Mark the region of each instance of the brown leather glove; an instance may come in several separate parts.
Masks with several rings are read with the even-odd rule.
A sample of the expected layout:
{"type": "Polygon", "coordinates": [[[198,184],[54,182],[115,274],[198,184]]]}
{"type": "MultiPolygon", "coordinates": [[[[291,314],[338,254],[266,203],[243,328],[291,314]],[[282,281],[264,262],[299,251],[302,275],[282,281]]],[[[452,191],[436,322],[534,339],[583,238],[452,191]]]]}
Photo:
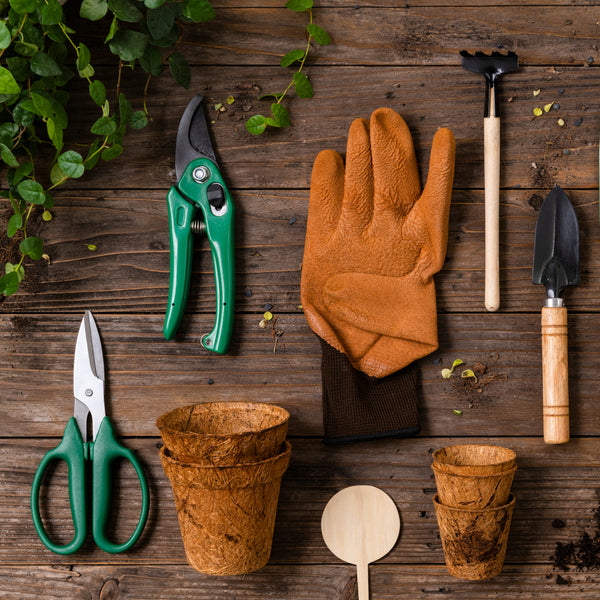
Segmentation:
{"type": "MultiPolygon", "coordinates": [[[[454,137],[450,129],[439,129],[433,141],[427,185],[422,192],[411,135],[403,119],[391,109],[383,108],[372,113],[370,123],[363,119],[354,120],[350,128],[347,145],[346,166],[339,154],[330,150],[322,151],[316,158],[313,169],[301,286],[302,303],[309,325],[318,336],[334,349],[344,354],[354,369],[370,378],[385,378],[437,349],[437,317],[433,276],[443,265],[446,250],[448,219],[454,168],[454,137]]],[[[408,427],[414,434],[415,425],[408,427]]]]}

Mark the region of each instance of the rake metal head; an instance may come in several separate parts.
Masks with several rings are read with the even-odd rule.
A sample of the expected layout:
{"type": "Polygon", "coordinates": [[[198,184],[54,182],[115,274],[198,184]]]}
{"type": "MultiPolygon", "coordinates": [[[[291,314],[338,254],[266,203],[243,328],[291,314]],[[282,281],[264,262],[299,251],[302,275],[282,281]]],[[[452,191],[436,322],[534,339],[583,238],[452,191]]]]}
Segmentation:
{"type": "Polygon", "coordinates": [[[492,83],[502,74],[516,71],[519,66],[518,57],[514,51],[509,51],[507,55],[499,52],[493,52],[489,55],[479,51],[477,51],[474,55],[464,50],[459,53],[462,57],[462,67],[469,71],[482,74],[492,83]]]}

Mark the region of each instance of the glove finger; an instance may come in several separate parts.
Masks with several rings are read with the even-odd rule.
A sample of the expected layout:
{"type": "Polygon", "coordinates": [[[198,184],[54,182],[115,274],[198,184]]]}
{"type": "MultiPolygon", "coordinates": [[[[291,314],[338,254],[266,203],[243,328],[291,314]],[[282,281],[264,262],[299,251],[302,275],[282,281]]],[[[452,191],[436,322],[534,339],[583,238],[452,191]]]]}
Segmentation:
{"type": "Polygon", "coordinates": [[[364,229],[370,223],[372,216],[374,190],[373,189],[373,174],[369,128],[369,122],[365,119],[355,119],[351,124],[348,136],[347,147],[344,198],[341,218],[342,222],[352,228],[364,229]]]}
{"type": "Polygon", "coordinates": [[[312,170],[307,229],[307,243],[310,238],[328,238],[331,233],[337,226],[341,210],[344,190],[344,164],[340,155],[332,150],[323,150],[317,155],[312,170]]]}
{"type": "Polygon", "coordinates": [[[375,214],[379,212],[404,216],[409,212],[421,193],[421,186],[413,142],[409,129],[402,117],[394,111],[388,108],[380,108],[371,115],[370,127],[371,147],[372,151],[375,197],[375,214]]]}
{"type": "Polygon", "coordinates": [[[439,271],[444,263],[447,243],[449,215],[454,174],[455,152],[455,139],[452,131],[446,128],[442,128],[436,133],[432,145],[427,182],[420,200],[418,202],[418,214],[427,224],[430,237],[431,263],[430,267],[424,271],[424,276],[431,275],[439,271]]]}

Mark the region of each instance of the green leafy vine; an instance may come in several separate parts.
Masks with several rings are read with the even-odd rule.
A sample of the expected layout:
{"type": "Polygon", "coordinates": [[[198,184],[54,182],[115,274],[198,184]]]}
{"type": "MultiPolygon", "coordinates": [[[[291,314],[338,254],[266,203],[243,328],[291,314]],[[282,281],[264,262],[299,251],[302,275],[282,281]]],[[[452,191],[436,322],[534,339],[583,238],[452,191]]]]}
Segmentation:
{"type": "Polygon", "coordinates": [[[285,68],[292,66],[296,67],[290,82],[282,92],[273,92],[261,95],[258,99],[274,98],[275,102],[271,104],[269,117],[258,114],[249,118],[246,123],[246,128],[252,135],[260,135],[269,127],[284,128],[290,126],[291,122],[289,112],[282,102],[292,87],[299,98],[311,98],[314,94],[312,84],[303,71],[313,41],[320,45],[326,45],[332,42],[328,33],[320,26],[313,22],[313,0],[288,0],[285,7],[296,12],[308,12],[309,22],[306,27],[307,41],[304,48],[294,49],[286,53],[280,61],[281,66],[285,68]]]}
{"type": "Polygon", "coordinates": [[[107,32],[104,42],[118,59],[115,99],[109,102],[106,85],[96,76],[90,50],[67,23],[62,5],[58,0],[0,0],[0,158],[6,169],[6,180],[0,195],[9,201],[13,213],[8,220],[6,233],[9,238],[17,238],[19,257],[15,263],[6,261],[0,281],[0,294],[7,296],[15,293],[25,276],[25,259],[40,260],[44,255],[44,240],[29,233],[28,228],[34,211],[41,210],[43,221],[51,220],[54,201],[51,191],[69,180],[79,178],[102,161],[111,161],[123,152],[123,141],[128,129],[141,129],[147,125],[149,116],[146,104],[146,92],[151,77],[160,75],[167,66],[177,83],[188,89],[191,79],[189,64],[181,53],[169,50],[179,41],[182,22],[203,22],[215,17],[210,0],[82,0],[79,12],[81,19],[95,22],[107,32]],[[94,136],[92,143],[72,143],[77,149],[87,148],[87,153],[65,148],[64,137],[69,125],[69,82],[77,76],[87,82],[89,95],[100,113],[88,130],[94,136]],[[139,65],[148,75],[144,92],[143,109],[135,111],[120,88],[122,70],[139,65]],[[51,159],[40,158],[38,151],[42,148],[51,148],[51,159]]]}

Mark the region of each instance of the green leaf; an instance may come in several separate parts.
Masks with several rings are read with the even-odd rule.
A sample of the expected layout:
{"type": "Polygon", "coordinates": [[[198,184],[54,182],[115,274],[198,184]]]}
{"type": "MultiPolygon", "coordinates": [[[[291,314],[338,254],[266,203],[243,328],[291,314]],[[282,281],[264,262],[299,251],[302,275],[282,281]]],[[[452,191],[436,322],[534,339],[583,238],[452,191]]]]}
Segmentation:
{"type": "Polygon", "coordinates": [[[63,15],[62,7],[57,0],[46,0],[39,9],[40,21],[43,25],[47,26],[56,25],[61,22],[63,15]]]}
{"type": "Polygon", "coordinates": [[[45,201],[45,196],[43,187],[37,182],[31,179],[26,179],[19,184],[17,188],[19,194],[25,201],[34,204],[43,204],[45,201]]]}
{"type": "Polygon", "coordinates": [[[329,35],[323,28],[318,25],[314,24],[310,24],[306,26],[308,32],[318,44],[323,45],[327,45],[331,43],[331,39],[329,35]]]}
{"type": "Polygon", "coordinates": [[[123,149],[121,145],[116,144],[111,147],[106,149],[102,153],[102,159],[107,162],[116,158],[122,154],[123,149]]]}
{"type": "Polygon", "coordinates": [[[11,40],[11,34],[9,30],[4,21],[0,21],[0,49],[5,49],[9,47],[11,40]]]}
{"type": "Polygon", "coordinates": [[[59,155],[57,160],[60,167],[64,174],[72,178],[78,178],[82,176],[85,170],[82,157],[78,152],[70,150],[59,155]]]}
{"type": "Polygon", "coordinates": [[[296,49],[289,52],[281,59],[280,64],[283,67],[287,67],[291,65],[295,62],[301,61],[305,54],[304,50],[300,49],[296,49]]]}
{"type": "Polygon", "coordinates": [[[14,78],[10,71],[4,67],[0,66],[0,94],[5,95],[15,95],[21,92],[21,88],[14,78]]]}
{"type": "Polygon", "coordinates": [[[187,89],[189,88],[191,81],[191,71],[188,62],[182,54],[178,52],[175,52],[169,56],[169,66],[171,73],[178,84],[187,89]]]}
{"type": "Polygon", "coordinates": [[[99,80],[93,80],[89,85],[89,94],[92,99],[98,106],[102,106],[106,99],[106,89],[104,84],[99,80]]]}
{"type": "Polygon", "coordinates": [[[30,67],[32,72],[43,77],[50,77],[59,76],[63,73],[60,67],[50,56],[44,53],[40,52],[31,57],[30,67]]]}
{"type": "Polygon", "coordinates": [[[15,234],[22,226],[23,222],[23,218],[21,214],[15,214],[10,217],[7,226],[7,237],[12,238],[15,234]]]}
{"type": "Polygon", "coordinates": [[[157,8],[161,6],[165,3],[166,0],[144,0],[144,2],[145,6],[149,9],[153,9],[157,8]]]}
{"type": "Polygon", "coordinates": [[[203,22],[211,20],[216,16],[212,6],[208,0],[184,0],[183,15],[195,22],[203,22]]]}
{"type": "Polygon", "coordinates": [[[4,294],[5,296],[9,296],[13,294],[18,290],[19,286],[19,278],[17,272],[13,271],[1,277],[0,278],[0,293],[4,294]]]}
{"type": "Polygon", "coordinates": [[[42,219],[47,222],[52,220],[53,217],[51,212],[48,210],[44,210],[42,214],[42,219]]]}
{"type": "Polygon", "coordinates": [[[115,17],[113,17],[109,31],[104,41],[105,44],[112,40],[116,34],[119,30],[118,23],[118,19],[115,17]]]}
{"type": "Polygon", "coordinates": [[[169,6],[164,4],[158,8],[147,11],[146,20],[148,30],[153,38],[158,39],[168,34],[172,27],[175,21],[175,14],[169,6]]]}
{"type": "Polygon", "coordinates": [[[141,67],[148,73],[154,76],[160,76],[163,70],[162,55],[156,46],[148,45],[144,53],[144,56],[139,59],[141,67]]]}
{"type": "Polygon", "coordinates": [[[63,129],[60,124],[56,120],[51,118],[46,121],[46,124],[48,136],[56,150],[60,152],[63,146],[63,129]]]}
{"type": "Polygon", "coordinates": [[[129,125],[134,129],[142,129],[147,125],[148,121],[146,114],[142,111],[135,111],[132,115],[129,121],[129,125]]]}
{"type": "Polygon", "coordinates": [[[125,31],[118,31],[109,43],[109,47],[112,53],[117,55],[125,62],[130,62],[143,56],[148,40],[148,36],[136,31],[127,30],[125,31]]]}
{"type": "Polygon", "coordinates": [[[9,0],[9,4],[14,11],[20,15],[27,13],[33,13],[36,8],[36,0],[9,0]]]}
{"type": "Polygon", "coordinates": [[[43,239],[36,237],[28,237],[21,242],[19,248],[22,254],[29,256],[32,260],[38,260],[41,258],[43,251],[43,239]]]}
{"type": "Polygon", "coordinates": [[[19,165],[18,161],[14,155],[11,149],[3,143],[0,143],[0,156],[4,162],[10,167],[17,168],[19,165]]]}
{"type": "Polygon", "coordinates": [[[101,20],[106,14],[108,10],[108,4],[107,0],[83,0],[80,9],[80,17],[93,21],[101,20]]]}
{"type": "Polygon", "coordinates": [[[13,56],[6,59],[7,66],[14,78],[18,81],[25,81],[29,77],[31,72],[29,66],[29,59],[21,56],[13,56]]]}
{"type": "Polygon", "coordinates": [[[89,48],[84,44],[80,43],[78,47],[78,55],[76,63],[76,67],[79,72],[84,71],[89,64],[90,64],[90,60],[91,56],[89,48]]]}
{"type": "Polygon", "coordinates": [[[21,107],[32,113],[45,118],[53,118],[55,115],[51,102],[43,96],[34,92],[31,92],[29,101],[28,99],[20,103],[21,107]]]}
{"type": "Polygon", "coordinates": [[[50,179],[52,184],[56,184],[66,179],[67,177],[65,173],[61,169],[57,162],[52,167],[50,173],[50,179]]]}
{"type": "Polygon", "coordinates": [[[128,0],[108,0],[108,5],[110,9],[118,19],[122,21],[136,23],[142,20],[143,15],[139,9],[134,4],[128,0]]]}
{"type": "Polygon", "coordinates": [[[54,207],[54,198],[47,192],[45,192],[45,201],[43,205],[42,206],[47,209],[50,209],[54,207]]]}
{"type": "Polygon", "coordinates": [[[253,135],[258,135],[262,134],[265,130],[267,126],[266,119],[263,115],[255,115],[246,120],[246,127],[247,131],[253,135]]]}
{"type": "Polygon", "coordinates": [[[13,272],[17,274],[19,283],[23,280],[25,274],[23,265],[15,265],[9,262],[8,261],[5,265],[5,273],[9,273],[13,272]]]}
{"type": "Polygon", "coordinates": [[[117,129],[117,125],[113,119],[107,116],[103,116],[98,119],[91,127],[91,131],[93,134],[105,136],[113,134],[117,129]]]}
{"type": "Polygon", "coordinates": [[[97,138],[91,145],[88,151],[88,154],[84,162],[86,170],[90,170],[96,166],[101,157],[99,150],[100,144],[97,138]]]}
{"type": "Polygon", "coordinates": [[[33,169],[33,164],[29,161],[25,161],[18,166],[15,170],[13,174],[12,185],[18,185],[22,180],[25,177],[31,173],[33,169]]]}
{"type": "Polygon", "coordinates": [[[313,7],[313,0],[289,0],[286,4],[287,8],[297,12],[303,12],[313,7]]]}
{"type": "Polygon", "coordinates": [[[284,128],[290,126],[291,123],[288,111],[283,105],[274,102],[271,106],[272,115],[277,127],[281,127],[284,128]]]}
{"type": "Polygon", "coordinates": [[[312,86],[310,82],[305,75],[301,72],[296,72],[293,76],[294,85],[296,94],[300,98],[311,98],[314,94],[312,86]]]}

